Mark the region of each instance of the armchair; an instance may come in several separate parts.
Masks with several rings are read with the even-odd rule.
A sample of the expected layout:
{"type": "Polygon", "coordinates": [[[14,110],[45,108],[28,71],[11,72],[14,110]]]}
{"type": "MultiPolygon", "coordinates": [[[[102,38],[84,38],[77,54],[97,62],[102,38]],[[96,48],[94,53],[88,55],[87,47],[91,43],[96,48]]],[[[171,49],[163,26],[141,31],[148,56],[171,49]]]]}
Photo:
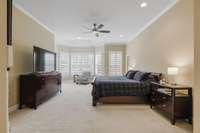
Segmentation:
{"type": "Polygon", "coordinates": [[[76,84],[89,84],[91,81],[92,77],[91,72],[87,72],[89,71],[85,72],[87,71],[84,72],[78,77],[77,78],[76,84]]]}

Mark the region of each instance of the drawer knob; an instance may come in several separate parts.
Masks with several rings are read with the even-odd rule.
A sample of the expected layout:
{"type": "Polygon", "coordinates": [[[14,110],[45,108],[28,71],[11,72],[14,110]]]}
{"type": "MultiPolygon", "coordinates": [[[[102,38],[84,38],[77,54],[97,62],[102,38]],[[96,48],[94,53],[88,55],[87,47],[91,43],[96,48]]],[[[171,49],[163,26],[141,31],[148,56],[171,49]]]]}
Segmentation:
{"type": "Polygon", "coordinates": [[[163,101],[164,100],[168,99],[166,97],[162,97],[163,101]]]}
{"type": "Polygon", "coordinates": [[[164,104],[161,106],[165,108],[167,106],[164,104]]]}
{"type": "Polygon", "coordinates": [[[153,99],[152,97],[152,101],[155,101],[154,97],[153,99]]]}

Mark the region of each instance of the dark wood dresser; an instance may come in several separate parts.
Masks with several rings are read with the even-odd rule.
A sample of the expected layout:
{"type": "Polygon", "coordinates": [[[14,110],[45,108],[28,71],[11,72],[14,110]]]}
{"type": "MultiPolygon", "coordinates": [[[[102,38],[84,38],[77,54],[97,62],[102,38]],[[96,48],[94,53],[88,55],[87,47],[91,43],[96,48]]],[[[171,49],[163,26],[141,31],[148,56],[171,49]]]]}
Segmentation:
{"type": "Polygon", "coordinates": [[[61,92],[61,73],[57,72],[49,72],[47,73],[32,73],[20,76],[20,107],[18,108],[22,109],[22,106],[25,105],[31,108],[37,109],[37,106],[50,98],[56,94],[56,93],[61,92]]]}
{"type": "Polygon", "coordinates": [[[190,87],[176,85],[162,84],[152,82],[151,93],[151,108],[153,108],[157,110],[157,111],[170,118],[172,124],[174,125],[176,121],[176,119],[180,118],[183,119],[188,119],[191,124],[192,122],[192,88],[190,87]]]}

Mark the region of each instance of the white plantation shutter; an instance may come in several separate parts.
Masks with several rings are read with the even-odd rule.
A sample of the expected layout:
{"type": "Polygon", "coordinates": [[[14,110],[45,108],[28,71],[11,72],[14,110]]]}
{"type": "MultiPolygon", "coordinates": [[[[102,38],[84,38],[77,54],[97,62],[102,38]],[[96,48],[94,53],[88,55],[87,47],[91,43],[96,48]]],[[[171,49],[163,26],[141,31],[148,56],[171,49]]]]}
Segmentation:
{"type": "Polygon", "coordinates": [[[63,77],[68,77],[69,75],[69,54],[67,53],[61,52],[59,56],[60,57],[59,60],[60,58],[59,63],[59,69],[62,74],[63,77]]]}
{"type": "Polygon", "coordinates": [[[122,51],[110,51],[109,54],[109,75],[122,75],[122,51]]]}
{"type": "Polygon", "coordinates": [[[80,74],[85,71],[90,71],[88,72],[94,73],[94,57],[93,53],[87,52],[73,52],[75,53],[71,53],[71,75],[78,74],[80,74]]]}
{"type": "Polygon", "coordinates": [[[104,69],[103,56],[101,52],[96,52],[95,59],[95,74],[98,75],[103,75],[104,73],[104,69]]]}

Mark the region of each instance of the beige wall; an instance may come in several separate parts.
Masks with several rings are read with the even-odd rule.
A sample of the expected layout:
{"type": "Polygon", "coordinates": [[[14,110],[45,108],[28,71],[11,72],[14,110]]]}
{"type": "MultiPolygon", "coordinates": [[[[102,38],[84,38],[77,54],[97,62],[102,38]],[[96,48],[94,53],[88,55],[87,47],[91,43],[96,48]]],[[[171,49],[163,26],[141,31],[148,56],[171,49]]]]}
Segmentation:
{"type": "Polygon", "coordinates": [[[7,65],[6,46],[6,6],[7,8],[6,4],[7,0],[1,0],[0,3],[0,133],[8,133],[8,95],[7,80],[6,63],[7,65]]]}
{"type": "Polygon", "coordinates": [[[200,115],[200,2],[199,0],[195,0],[195,29],[194,27],[195,35],[195,64],[194,68],[195,67],[194,71],[195,75],[194,74],[195,79],[194,94],[194,133],[199,133],[200,131],[200,118],[199,113],[200,115]]]}
{"type": "Polygon", "coordinates": [[[179,67],[180,72],[176,79],[177,83],[188,84],[192,84],[193,78],[193,47],[193,0],[180,0],[175,6],[162,16],[154,23],[133,40],[128,44],[127,49],[127,55],[130,56],[130,65],[135,65],[135,69],[139,69],[141,70],[158,72],[167,73],[167,66],[174,66],[179,67]]]}
{"type": "Polygon", "coordinates": [[[33,71],[33,62],[32,58],[33,50],[33,45],[35,45],[49,50],[54,51],[54,35],[28,16],[26,15],[18,9],[14,7],[13,12],[13,38],[14,60],[14,64],[12,69],[11,70],[9,78],[10,82],[9,87],[10,90],[9,95],[9,105],[12,106],[18,104],[19,100],[19,75],[22,74],[28,73],[33,71]]]}

